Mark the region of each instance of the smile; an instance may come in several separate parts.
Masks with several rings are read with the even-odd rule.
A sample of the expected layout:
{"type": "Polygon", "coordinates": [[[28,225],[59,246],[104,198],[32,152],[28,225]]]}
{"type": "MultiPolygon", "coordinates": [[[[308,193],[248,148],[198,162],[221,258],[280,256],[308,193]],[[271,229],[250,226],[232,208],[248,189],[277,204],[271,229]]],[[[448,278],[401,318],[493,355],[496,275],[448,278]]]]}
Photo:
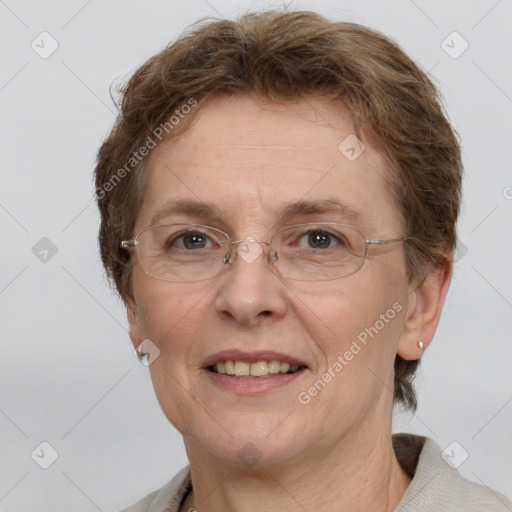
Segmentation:
{"type": "Polygon", "coordinates": [[[248,378],[254,377],[259,378],[273,376],[281,374],[293,374],[306,367],[302,365],[290,365],[289,363],[276,360],[250,362],[239,360],[225,360],[217,363],[207,368],[210,371],[219,374],[224,374],[235,377],[248,378]]]}

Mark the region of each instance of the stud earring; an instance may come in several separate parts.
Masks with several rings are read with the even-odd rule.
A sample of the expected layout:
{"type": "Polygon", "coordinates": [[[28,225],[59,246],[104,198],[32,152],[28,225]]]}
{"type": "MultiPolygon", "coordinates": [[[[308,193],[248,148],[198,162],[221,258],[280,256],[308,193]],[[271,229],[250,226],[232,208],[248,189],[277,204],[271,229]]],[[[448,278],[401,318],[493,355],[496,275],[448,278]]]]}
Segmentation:
{"type": "Polygon", "coordinates": [[[149,355],[148,353],[144,352],[143,348],[142,347],[142,343],[137,347],[136,352],[137,356],[139,360],[139,361],[143,362],[145,357],[149,355]]]}
{"type": "Polygon", "coordinates": [[[422,341],[418,341],[418,345],[417,343],[419,349],[423,351],[424,349],[424,345],[422,341]]]}

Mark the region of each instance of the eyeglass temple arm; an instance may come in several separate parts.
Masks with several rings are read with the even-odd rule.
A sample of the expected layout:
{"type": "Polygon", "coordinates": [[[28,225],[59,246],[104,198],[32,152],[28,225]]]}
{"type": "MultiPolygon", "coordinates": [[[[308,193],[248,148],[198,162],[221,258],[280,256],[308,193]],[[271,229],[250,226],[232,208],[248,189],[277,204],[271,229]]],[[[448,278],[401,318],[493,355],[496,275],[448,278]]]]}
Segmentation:
{"type": "Polygon", "coordinates": [[[136,247],[137,243],[137,241],[135,240],[125,240],[120,242],[120,247],[123,248],[131,248],[136,247]]]}
{"type": "Polygon", "coordinates": [[[397,242],[404,241],[412,239],[412,237],[401,237],[403,238],[387,239],[381,239],[367,240],[364,242],[368,245],[386,245],[397,242]]]}

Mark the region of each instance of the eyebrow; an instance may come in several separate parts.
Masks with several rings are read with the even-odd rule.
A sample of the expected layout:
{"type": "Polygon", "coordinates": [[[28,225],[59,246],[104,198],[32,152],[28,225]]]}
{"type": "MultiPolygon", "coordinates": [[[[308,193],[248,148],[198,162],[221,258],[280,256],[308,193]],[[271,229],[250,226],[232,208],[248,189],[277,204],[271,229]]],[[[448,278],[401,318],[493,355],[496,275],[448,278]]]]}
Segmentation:
{"type": "Polygon", "coordinates": [[[199,201],[189,200],[180,200],[168,203],[158,210],[157,211],[152,218],[150,226],[153,226],[159,224],[163,218],[174,215],[186,215],[204,219],[222,219],[222,213],[213,204],[199,201]]]}
{"type": "Polygon", "coordinates": [[[300,216],[304,216],[329,213],[341,215],[348,220],[355,221],[359,220],[362,214],[354,207],[346,203],[344,203],[336,199],[323,199],[325,200],[309,201],[303,200],[287,205],[279,210],[277,216],[279,218],[285,219],[300,216]]]}
{"type": "MultiPolygon", "coordinates": [[[[313,201],[301,200],[284,206],[276,212],[275,217],[280,220],[285,220],[294,218],[328,213],[335,214],[353,222],[358,221],[362,215],[360,211],[348,204],[335,199],[326,199],[313,201]]],[[[151,226],[157,225],[166,217],[176,215],[191,216],[205,221],[212,220],[220,220],[224,217],[221,212],[215,205],[211,203],[193,200],[179,200],[166,204],[155,213],[151,221],[151,226]]]]}

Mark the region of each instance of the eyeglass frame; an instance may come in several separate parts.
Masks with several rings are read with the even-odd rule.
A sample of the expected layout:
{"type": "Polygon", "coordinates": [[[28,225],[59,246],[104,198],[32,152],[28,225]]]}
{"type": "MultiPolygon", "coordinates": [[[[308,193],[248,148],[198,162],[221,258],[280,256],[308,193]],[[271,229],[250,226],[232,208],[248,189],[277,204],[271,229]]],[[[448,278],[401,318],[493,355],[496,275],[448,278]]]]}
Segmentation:
{"type": "MultiPolygon", "coordinates": [[[[236,250],[233,249],[243,243],[256,243],[268,245],[270,249],[272,241],[276,235],[285,230],[291,228],[312,225],[334,225],[347,227],[356,231],[362,236],[365,246],[365,250],[362,259],[361,266],[351,273],[345,276],[331,278],[329,279],[320,279],[317,281],[327,281],[345,278],[355,274],[363,267],[367,254],[367,249],[369,245],[380,246],[385,246],[394,243],[410,240],[415,237],[408,236],[386,239],[367,239],[363,232],[354,226],[348,224],[330,221],[324,222],[317,222],[301,223],[283,227],[273,233],[268,241],[249,239],[231,240],[229,234],[217,228],[211,226],[193,223],[179,223],[159,224],[145,228],[138,233],[133,239],[120,241],[120,247],[124,249],[136,249],[139,243],[138,238],[145,232],[156,228],[170,226],[179,226],[177,225],[200,227],[219,232],[227,237],[227,242],[223,242],[229,246],[228,252],[222,259],[223,264],[232,264],[236,255],[236,250]]],[[[174,282],[187,283],[198,282],[216,277],[222,272],[222,268],[213,276],[195,281],[172,281],[158,277],[146,271],[141,263],[142,268],[147,275],[166,282],[174,282]]],[[[283,278],[306,282],[315,282],[315,280],[303,280],[284,276],[274,263],[278,260],[273,256],[278,253],[274,249],[274,255],[271,251],[266,254],[271,259],[273,266],[283,278]]]]}

